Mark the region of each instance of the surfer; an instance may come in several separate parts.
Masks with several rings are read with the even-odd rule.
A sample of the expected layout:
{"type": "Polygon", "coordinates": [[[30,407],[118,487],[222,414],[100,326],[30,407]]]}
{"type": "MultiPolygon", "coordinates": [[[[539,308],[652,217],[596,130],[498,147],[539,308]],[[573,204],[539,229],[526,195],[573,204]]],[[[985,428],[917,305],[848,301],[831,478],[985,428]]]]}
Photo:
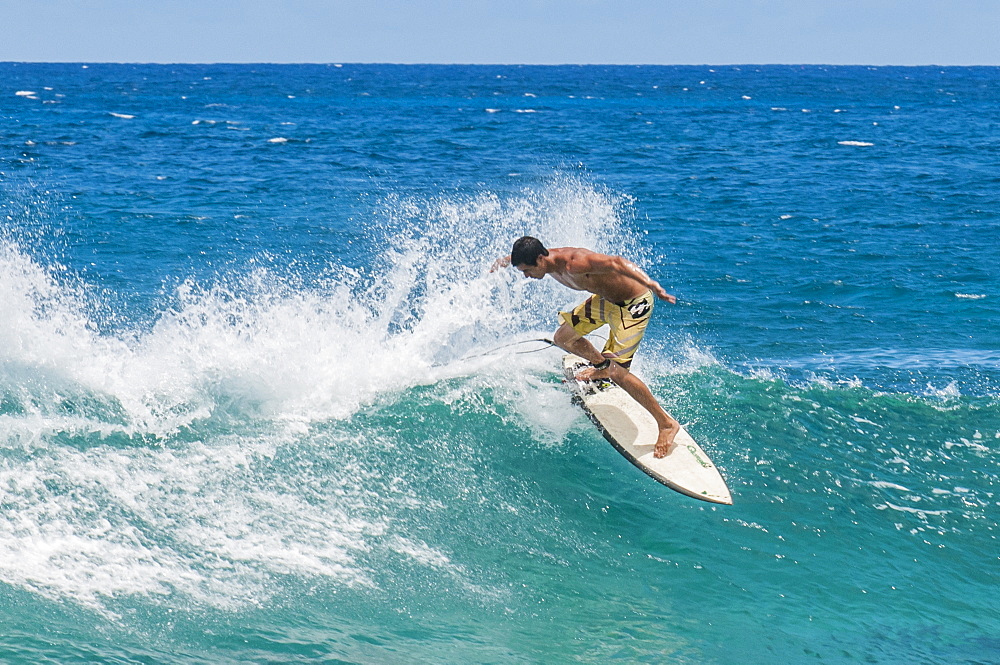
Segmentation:
{"type": "Polygon", "coordinates": [[[540,279],[548,275],[569,288],[594,294],[570,312],[559,312],[561,323],[553,338],[554,343],[564,350],[590,361],[592,366],[581,371],[576,377],[582,380],[611,379],[654,416],[659,432],[653,455],[658,458],[665,457],[671,450],[680,426],[659,404],[645,383],[631,373],[629,369],[650,317],[656,297],[674,304],[676,299],[633,263],[621,257],[597,253],[587,249],[571,247],[547,249],[535,237],[525,236],[515,241],[511,254],[494,262],[491,271],[512,265],[529,278],[540,279]],[[608,340],[600,353],[584,336],[606,324],[611,328],[608,340]]]}

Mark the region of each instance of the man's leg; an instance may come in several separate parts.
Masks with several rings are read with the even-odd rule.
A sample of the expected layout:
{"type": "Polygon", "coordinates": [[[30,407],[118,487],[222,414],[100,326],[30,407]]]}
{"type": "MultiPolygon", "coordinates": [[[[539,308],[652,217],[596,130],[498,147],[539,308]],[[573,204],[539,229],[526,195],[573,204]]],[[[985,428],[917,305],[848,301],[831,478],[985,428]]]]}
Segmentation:
{"type": "Polygon", "coordinates": [[[568,352],[574,354],[587,360],[593,364],[603,362],[604,356],[584,337],[583,337],[567,323],[563,323],[557,330],[553,336],[553,340],[556,345],[568,352]]]}
{"type": "Polygon", "coordinates": [[[663,410],[646,384],[628,370],[612,360],[610,378],[650,413],[656,421],[659,430],[657,442],[654,448],[654,457],[661,458],[666,456],[672,449],[674,440],[680,429],[679,423],[663,410]]]}
{"type": "MultiPolygon", "coordinates": [[[[679,423],[663,410],[645,383],[617,363],[612,361],[608,369],[601,371],[590,368],[580,372],[579,377],[583,380],[591,380],[603,378],[609,378],[623,389],[653,416],[657,424],[659,431],[657,442],[654,448],[654,457],[663,458],[672,450],[673,441],[680,429],[679,423]]],[[[585,338],[581,336],[569,325],[564,322],[553,336],[553,340],[560,348],[583,358],[594,364],[603,362],[604,356],[585,338]]]]}

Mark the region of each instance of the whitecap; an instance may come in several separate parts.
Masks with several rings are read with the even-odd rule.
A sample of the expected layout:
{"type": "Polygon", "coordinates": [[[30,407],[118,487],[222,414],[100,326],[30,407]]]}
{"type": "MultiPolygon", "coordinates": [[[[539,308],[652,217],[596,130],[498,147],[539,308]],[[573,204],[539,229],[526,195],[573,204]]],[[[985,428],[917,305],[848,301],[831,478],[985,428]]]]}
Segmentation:
{"type": "Polygon", "coordinates": [[[284,137],[276,137],[274,138],[268,139],[268,143],[276,143],[274,144],[286,143],[290,140],[289,139],[284,137]]]}
{"type": "Polygon", "coordinates": [[[955,298],[966,299],[971,299],[976,300],[986,298],[986,294],[975,294],[955,293],[955,298]]]}
{"type": "Polygon", "coordinates": [[[123,119],[134,119],[135,115],[117,113],[113,112],[109,112],[111,116],[123,119]]]}
{"type": "Polygon", "coordinates": [[[846,140],[844,141],[838,141],[838,145],[850,146],[865,147],[869,147],[875,145],[870,142],[859,141],[853,140],[846,140]]]}
{"type": "Polygon", "coordinates": [[[901,512],[916,514],[920,517],[923,517],[928,515],[941,516],[949,514],[952,511],[946,510],[931,510],[921,509],[905,506],[898,506],[888,502],[881,506],[876,506],[876,509],[884,510],[886,508],[901,512]]]}
{"type": "MultiPolygon", "coordinates": [[[[962,437],[959,444],[951,441],[946,441],[944,445],[946,450],[950,450],[956,447],[963,447],[979,452],[989,452],[990,449],[984,445],[972,442],[962,437]]],[[[960,491],[957,488],[956,491],[960,491]]]]}
{"type": "Polygon", "coordinates": [[[22,91],[16,91],[14,95],[24,97],[29,97],[33,96],[37,94],[36,92],[32,91],[20,90],[22,91]]]}
{"type": "Polygon", "coordinates": [[[894,489],[894,490],[910,492],[911,490],[901,485],[900,485],[886,481],[874,481],[870,483],[873,487],[881,489],[894,489]]]}
{"type": "Polygon", "coordinates": [[[934,397],[947,400],[948,399],[956,399],[961,397],[961,393],[959,388],[957,382],[953,381],[943,388],[937,388],[928,382],[924,394],[929,397],[934,397]]]}

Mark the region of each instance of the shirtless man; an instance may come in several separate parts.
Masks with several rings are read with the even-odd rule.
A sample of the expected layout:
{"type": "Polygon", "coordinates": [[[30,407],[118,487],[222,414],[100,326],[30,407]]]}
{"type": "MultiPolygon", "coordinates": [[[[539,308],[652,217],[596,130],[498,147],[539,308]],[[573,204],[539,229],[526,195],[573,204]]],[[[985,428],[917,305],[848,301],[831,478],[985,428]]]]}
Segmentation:
{"type": "Polygon", "coordinates": [[[511,255],[497,260],[491,270],[512,265],[527,277],[539,280],[549,274],[560,283],[574,290],[587,291],[593,295],[570,312],[560,312],[561,325],[552,338],[559,347],[591,362],[592,366],[580,372],[577,377],[583,380],[609,379],[622,388],[653,415],[660,431],[653,455],[660,459],[669,453],[680,427],[660,406],[647,386],[629,371],[633,356],[642,338],[653,308],[654,296],[673,304],[677,300],[637,266],[621,257],[596,253],[587,249],[570,247],[546,249],[538,239],[526,235],[514,243],[511,255]],[[606,324],[610,326],[609,339],[601,353],[583,336],[606,324]]]}

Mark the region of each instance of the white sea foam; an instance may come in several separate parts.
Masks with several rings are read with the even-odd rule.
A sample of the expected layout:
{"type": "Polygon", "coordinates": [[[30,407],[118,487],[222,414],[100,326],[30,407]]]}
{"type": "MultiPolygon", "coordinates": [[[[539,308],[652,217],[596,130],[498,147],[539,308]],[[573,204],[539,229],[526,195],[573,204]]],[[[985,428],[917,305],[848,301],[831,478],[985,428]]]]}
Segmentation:
{"type": "Polygon", "coordinates": [[[953,381],[942,388],[938,388],[928,383],[924,392],[926,396],[938,398],[944,400],[952,400],[961,397],[961,392],[957,382],[953,381]]]}
{"type": "MultiPolygon", "coordinates": [[[[184,601],[228,609],[263,602],[269,595],[267,578],[290,573],[323,578],[346,585],[370,585],[364,571],[353,560],[384,527],[379,521],[357,517],[365,512],[360,492],[316,505],[297,496],[294,488],[256,487],[247,472],[257,456],[273,454],[274,441],[249,441],[236,437],[205,445],[194,445],[182,451],[159,448],[110,449],[102,447],[81,451],[67,447],[0,471],[0,496],[6,508],[0,520],[0,580],[50,597],[70,600],[113,615],[113,599],[125,595],[167,599],[179,595],[184,601]]],[[[351,479],[331,477],[344,488],[353,486],[351,479]]]]}
{"type": "Polygon", "coordinates": [[[306,365],[305,348],[275,358],[277,346],[293,344],[323,309],[314,298],[296,314],[293,295],[284,301],[273,292],[274,302],[256,309],[228,300],[234,293],[181,287],[179,311],[167,313],[148,335],[137,338],[98,335],[89,314],[84,290],[63,279],[61,267],[42,268],[9,242],[0,247],[0,306],[6,315],[0,328],[0,386],[20,410],[0,416],[0,440],[8,451],[19,448],[36,450],[24,462],[0,469],[0,500],[6,508],[0,518],[0,581],[57,599],[66,598],[113,615],[113,599],[131,595],[166,598],[179,595],[188,602],[224,607],[261,602],[269,595],[268,578],[277,575],[317,576],[344,585],[370,585],[364,567],[355,563],[353,552],[363,551],[384,528],[379,518],[364,518],[366,493],[355,488],[362,474],[355,468],[325,479],[342,489],[321,505],[297,495],[298,487],[259,486],[260,478],[248,473],[249,465],[273,455],[285,436],[302,436],[294,416],[298,395],[272,390],[265,375],[249,369],[262,352],[265,366],[288,361],[300,370],[306,365]],[[142,440],[170,442],[170,435],[241,397],[260,403],[278,397],[288,399],[289,408],[274,404],[275,432],[259,438],[221,436],[204,443],[147,446],[142,440]],[[253,334],[267,319],[249,321],[251,315],[298,318],[281,328],[287,339],[253,334]],[[104,442],[118,436],[137,442],[121,450],[104,442]],[[77,415],[66,415],[66,404],[92,405],[77,415]],[[86,442],[82,449],[57,442],[68,439],[86,442]],[[231,349],[215,361],[209,359],[229,345],[231,349]]]}
{"type": "Polygon", "coordinates": [[[37,93],[33,91],[21,90],[15,92],[16,97],[17,96],[26,97],[30,97],[36,95],[37,93]]]}
{"type": "Polygon", "coordinates": [[[845,140],[843,141],[838,141],[838,145],[861,147],[870,147],[874,145],[874,143],[862,141],[852,140],[845,140]]]}
{"type": "Polygon", "coordinates": [[[988,296],[985,294],[974,294],[956,293],[954,297],[961,299],[969,299],[976,300],[985,298],[988,296]]]}
{"type": "Polygon", "coordinates": [[[884,504],[876,506],[876,509],[883,510],[887,508],[895,511],[914,514],[921,518],[928,516],[941,516],[949,514],[952,511],[946,510],[932,510],[920,509],[908,506],[900,506],[887,502],[884,504]]]}
{"type": "Polygon", "coordinates": [[[509,252],[509,241],[527,231],[539,235],[551,246],[573,244],[623,252],[619,200],[569,179],[546,190],[504,200],[489,194],[462,200],[386,201],[385,222],[401,231],[386,240],[387,249],[378,282],[369,286],[352,270],[336,268],[325,282],[306,289],[262,269],[209,286],[187,281],[176,289],[176,305],[165,311],[149,332],[137,337],[98,335],[85,292],[68,279],[60,266],[43,267],[8,242],[0,248],[0,305],[5,315],[0,331],[0,361],[32,371],[43,369],[51,383],[107,396],[124,409],[129,423],[142,431],[166,437],[188,421],[185,412],[200,412],[205,395],[229,384],[263,408],[270,404],[276,412],[300,409],[303,416],[323,418],[345,416],[373,395],[409,381],[428,382],[427,367],[452,360],[522,330],[547,331],[553,324],[552,310],[572,302],[575,295],[551,283],[525,280],[510,270],[487,273],[492,258],[509,252]],[[344,396],[339,378],[344,345],[361,338],[381,346],[379,357],[360,360],[365,365],[349,396],[344,396]],[[451,246],[451,261],[432,261],[442,246],[451,246]],[[415,224],[426,228],[420,235],[411,231],[415,224]],[[462,266],[458,279],[452,262],[462,266]]]}
{"type": "Polygon", "coordinates": [[[979,443],[973,442],[963,438],[958,441],[960,442],[945,441],[945,449],[950,450],[956,447],[961,447],[970,449],[977,452],[989,452],[989,448],[979,443]]]}
{"type": "Polygon", "coordinates": [[[556,178],[548,187],[504,198],[494,195],[430,199],[388,199],[371,232],[386,251],[367,277],[344,266],[331,266],[325,278],[306,283],[261,267],[206,283],[184,281],[150,329],[139,332],[101,333],[93,295],[61,265],[43,265],[10,240],[0,240],[0,384],[5,410],[0,416],[0,444],[17,464],[0,466],[0,582],[113,615],[120,600],[140,596],[158,604],[231,608],[267,602],[287,574],[335,586],[366,587],[380,584],[367,562],[396,553],[458,581],[476,597],[473,573],[443,549],[406,530],[406,515],[428,503],[421,493],[351,459],[355,451],[388,446],[392,432],[364,432],[340,424],[411,386],[454,384],[455,402],[488,388],[513,409],[542,443],[557,444],[581,417],[552,375],[553,357],[544,353],[472,357],[506,342],[551,333],[554,311],[578,298],[550,281],[526,280],[511,269],[488,273],[493,258],[509,253],[511,239],[530,232],[551,246],[580,245],[637,256],[622,232],[626,201],[572,178],[556,178]],[[393,483],[391,492],[373,492],[378,482],[393,483]]]}
{"type": "Polygon", "coordinates": [[[111,116],[122,119],[133,119],[136,117],[135,115],[118,113],[114,112],[110,112],[111,116]]]}
{"type": "Polygon", "coordinates": [[[276,143],[274,144],[286,143],[290,140],[289,139],[284,137],[276,137],[268,139],[268,143],[276,143]]]}
{"type": "Polygon", "coordinates": [[[874,481],[869,484],[877,488],[884,489],[891,489],[899,491],[911,492],[912,490],[900,485],[886,481],[874,481]]]}

